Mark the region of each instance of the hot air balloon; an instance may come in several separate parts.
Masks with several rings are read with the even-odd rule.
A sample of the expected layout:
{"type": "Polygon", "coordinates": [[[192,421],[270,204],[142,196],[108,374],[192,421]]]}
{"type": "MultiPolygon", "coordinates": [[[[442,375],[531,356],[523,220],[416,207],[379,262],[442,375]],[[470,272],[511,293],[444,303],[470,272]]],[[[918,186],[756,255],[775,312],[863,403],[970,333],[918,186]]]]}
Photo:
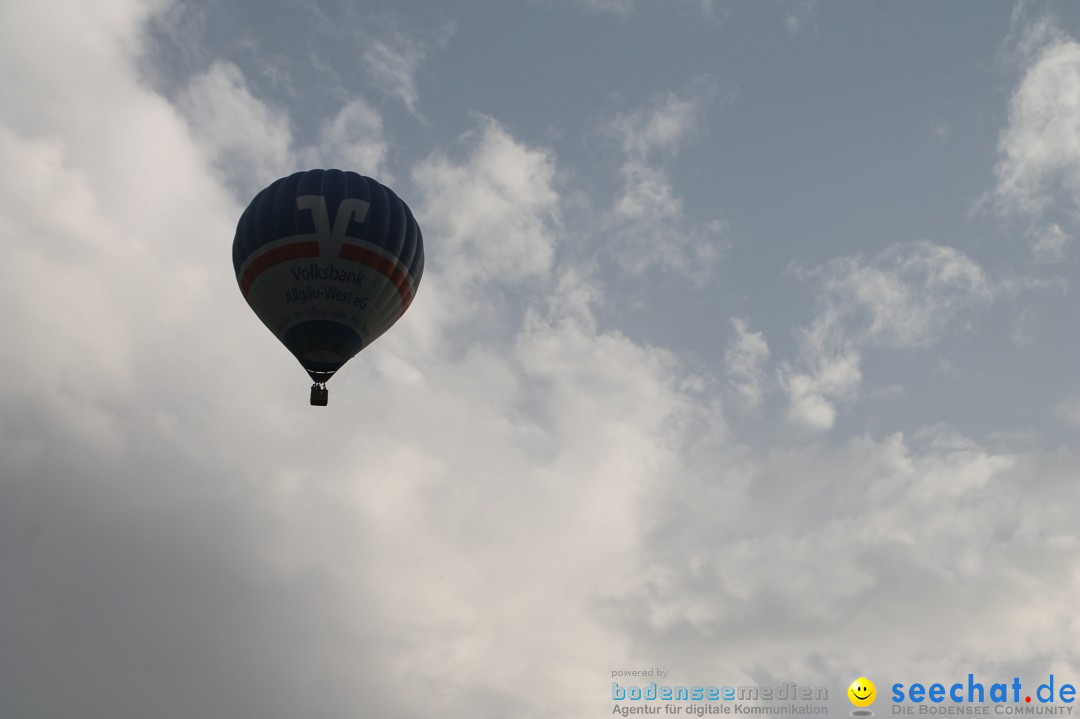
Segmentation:
{"type": "Polygon", "coordinates": [[[373,179],[348,171],[315,169],[281,178],[257,194],[239,219],[233,245],[233,262],[239,289],[256,315],[298,360],[312,379],[311,405],[326,406],[328,399],[326,383],[341,366],[390,328],[407,310],[417,290],[425,266],[422,234],[408,206],[389,189],[373,179]]]}

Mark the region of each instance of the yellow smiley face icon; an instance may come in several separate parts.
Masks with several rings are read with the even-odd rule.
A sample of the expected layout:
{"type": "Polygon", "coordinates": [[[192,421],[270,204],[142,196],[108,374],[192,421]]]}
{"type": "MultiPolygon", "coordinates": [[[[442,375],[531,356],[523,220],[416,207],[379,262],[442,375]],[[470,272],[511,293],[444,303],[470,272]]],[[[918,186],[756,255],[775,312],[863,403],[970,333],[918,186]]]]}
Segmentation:
{"type": "Polygon", "coordinates": [[[866,707],[873,703],[876,696],[876,690],[875,686],[871,681],[864,677],[860,677],[851,684],[848,689],[848,695],[851,702],[858,707],[866,707]]]}

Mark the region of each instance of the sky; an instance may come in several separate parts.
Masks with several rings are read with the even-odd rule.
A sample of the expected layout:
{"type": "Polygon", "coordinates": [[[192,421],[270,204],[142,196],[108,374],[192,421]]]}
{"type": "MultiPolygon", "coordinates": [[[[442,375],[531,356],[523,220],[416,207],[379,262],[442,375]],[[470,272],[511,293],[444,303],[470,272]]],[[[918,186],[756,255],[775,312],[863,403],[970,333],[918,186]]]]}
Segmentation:
{"type": "Polygon", "coordinates": [[[834,714],[850,710],[844,690],[859,675],[875,680],[883,697],[894,682],[1080,680],[1076,507],[1080,505],[1080,335],[1077,330],[1080,211],[1080,7],[1072,3],[655,0],[373,1],[366,0],[7,0],[0,16],[0,468],[0,715],[7,717],[601,717],[614,707],[613,671],[661,668],[673,685],[826,686],[834,714]],[[408,314],[332,379],[328,408],[308,406],[308,376],[246,306],[233,273],[230,248],[238,217],[255,193],[281,176],[318,166],[351,169],[389,184],[412,208],[425,235],[426,274],[408,314]]]}

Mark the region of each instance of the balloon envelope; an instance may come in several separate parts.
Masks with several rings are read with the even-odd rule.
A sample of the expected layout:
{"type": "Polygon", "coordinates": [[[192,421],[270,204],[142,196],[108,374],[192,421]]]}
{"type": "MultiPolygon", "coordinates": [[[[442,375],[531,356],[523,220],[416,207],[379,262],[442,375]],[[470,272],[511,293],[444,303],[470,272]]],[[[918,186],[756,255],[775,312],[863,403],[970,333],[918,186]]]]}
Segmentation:
{"type": "Polygon", "coordinates": [[[424,265],[423,236],[408,206],[388,188],[370,178],[342,170],[310,170],[279,179],[256,195],[239,220],[233,244],[233,262],[240,290],[255,313],[297,359],[315,382],[324,383],[348,360],[387,330],[408,308],[419,285],[424,265]]]}

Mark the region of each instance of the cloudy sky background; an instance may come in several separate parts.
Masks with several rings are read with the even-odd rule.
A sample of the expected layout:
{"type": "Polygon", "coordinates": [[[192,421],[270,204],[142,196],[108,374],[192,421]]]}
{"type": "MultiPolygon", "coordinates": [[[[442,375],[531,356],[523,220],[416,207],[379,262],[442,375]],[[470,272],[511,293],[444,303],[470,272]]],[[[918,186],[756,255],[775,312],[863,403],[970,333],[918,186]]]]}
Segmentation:
{"type": "Polygon", "coordinates": [[[1080,680],[1077,524],[1080,416],[1077,233],[1080,228],[1080,7],[1070,3],[726,2],[719,0],[546,0],[503,2],[13,0],[0,5],[0,427],[0,711],[10,717],[586,717],[610,713],[610,670],[662,666],[678,684],[825,684],[845,712],[844,687],[862,673],[880,684],[960,680],[972,671],[992,681],[1080,680]],[[236,220],[254,193],[280,176],[313,166],[349,168],[391,184],[418,215],[429,260],[418,298],[400,323],[332,380],[329,408],[308,407],[306,375],[242,301],[229,257],[236,220]]]}

